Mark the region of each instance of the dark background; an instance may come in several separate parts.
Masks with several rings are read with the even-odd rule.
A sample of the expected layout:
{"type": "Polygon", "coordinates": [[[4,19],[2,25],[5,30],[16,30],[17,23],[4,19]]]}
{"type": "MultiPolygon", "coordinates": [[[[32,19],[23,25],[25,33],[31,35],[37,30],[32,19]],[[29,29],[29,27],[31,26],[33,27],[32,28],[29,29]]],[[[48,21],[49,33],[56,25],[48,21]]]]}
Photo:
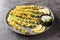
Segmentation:
{"type": "Polygon", "coordinates": [[[60,0],[0,0],[0,40],[60,40],[60,0]],[[54,24],[52,26],[49,30],[44,33],[40,35],[32,36],[23,36],[16,33],[15,33],[7,28],[6,21],[5,23],[5,18],[8,11],[13,7],[19,5],[23,5],[24,4],[33,4],[46,6],[52,10],[54,14],[55,18],[54,24]]]}

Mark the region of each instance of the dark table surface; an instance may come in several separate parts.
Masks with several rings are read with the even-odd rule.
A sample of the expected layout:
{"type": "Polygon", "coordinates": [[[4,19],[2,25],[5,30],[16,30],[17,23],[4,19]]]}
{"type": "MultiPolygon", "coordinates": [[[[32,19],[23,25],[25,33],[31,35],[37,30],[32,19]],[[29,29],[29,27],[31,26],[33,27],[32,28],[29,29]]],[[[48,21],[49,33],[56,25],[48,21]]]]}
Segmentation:
{"type": "Polygon", "coordinates": [[[0,0],[0,40],[60,40],[60,0],[0,0]],[[32,36],[26,36],[20,35],[16,33],[15,33],[7,28],[7,26],[5,20],[6,15],[9,10],[13,7],[19,5],[23,5],[24,4],[33,4],[46,6],[52,10],[54,14],[55,18],[54,24],[52,26],[49,30],[44,33],[40,35],[32,36]]]}

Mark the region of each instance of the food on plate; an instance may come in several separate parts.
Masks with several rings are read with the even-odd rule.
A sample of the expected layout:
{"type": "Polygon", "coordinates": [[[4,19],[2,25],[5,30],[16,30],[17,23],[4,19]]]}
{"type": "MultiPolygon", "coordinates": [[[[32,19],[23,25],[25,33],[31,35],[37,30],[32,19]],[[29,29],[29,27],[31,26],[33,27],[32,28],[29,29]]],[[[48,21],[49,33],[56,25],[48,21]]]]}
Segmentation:
{"type": "Polygon", "coordinates": [[[30,30],[32,30],[32,32],[39,34],[37,33],[41,33],[45,31],[45,26],[39,25],[35,28],[30,30]]]}
{"type": "Polygon", "coordinates": [[[44,22],[50,22],[52,19],[53,18],[47,15],[44,16],[42,16],[41,20],[44,22]]]}
{"type": "Polygon", "coordinates": [[[41,15],[46,15],[44,14],[50,15],[50,13],[48,9],[43,7],[43,6],[30,5],[26,5],[24,6],[17,6],[13,9],[10,11],[9,12],[7,19],[8,24],[9,24],[14,28],[17,30],[18,30],[23,33],[26,34],[28,34],[30,32],[26,30],[25,27],[30,28],[32,28],[30,30],[35,33],[41,33],[45,31],[45,26],[41,24],[40,16],[41,17],[42,16],[41,20],[42,19],[43,22],[51,22],[49,21],[53,19],[49,16],[43,16],[41,15]]]}

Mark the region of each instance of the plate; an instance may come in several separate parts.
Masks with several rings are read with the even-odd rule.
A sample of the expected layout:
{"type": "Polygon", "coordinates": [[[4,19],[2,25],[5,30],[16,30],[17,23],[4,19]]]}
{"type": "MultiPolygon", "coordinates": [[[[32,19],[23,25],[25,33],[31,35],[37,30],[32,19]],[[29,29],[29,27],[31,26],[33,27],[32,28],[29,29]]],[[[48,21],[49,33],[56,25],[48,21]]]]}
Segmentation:
{"type": "MultiPolygon", "coordinates": [[[[8,28],[17,33],[24,35],[38,35],[36,33],[32,32],[30,28],[24,27],[24,28],[30,32],[29,34],[25,34],[15,29],[9,24],[8,25],[7,18],[8,16],[10,11],[14,9],[16,7],[13,7],[13,8],[9,10],[6,16],[6,22],[8,26],[8,28]]],[[[45,26],[46,28],[44,32],[41,33],[43,33],[49,29],[52,25],[54,21],[54,17],[53,13],[48,7],[44,6],[41,6],[45,8],[46,8],[50,11],[52,19],[52,24],[49,26],[45,26]]],[[[39,34],[41,34],[40,32],[39,34]]]]}

